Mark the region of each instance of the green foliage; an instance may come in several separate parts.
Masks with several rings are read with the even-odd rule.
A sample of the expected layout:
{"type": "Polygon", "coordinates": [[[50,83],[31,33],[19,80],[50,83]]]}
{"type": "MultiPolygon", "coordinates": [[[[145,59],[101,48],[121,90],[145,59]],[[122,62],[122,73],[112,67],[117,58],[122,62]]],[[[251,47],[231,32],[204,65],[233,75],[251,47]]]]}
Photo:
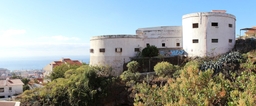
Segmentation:
{"type": "Polygon", "coordinates": [[[113,74],[114,74],[112,70],[113,70],[112,67],[108,66],[92,66],[90,67],[94,69],[92,70],[95,70],[99,77],[100,76],[107,77],[112,75],[113,74]]]}
{"type": "Polygon", "coordinates": [[[142,56],[147,57],[151,57],[158,56],[159,51],[158,51],[157,47],[153,46],[148,46],[142,50],[142,56]]]}
{"type": "Polygon", "coordinates": [[[128,71],[135,72],[136,72],[139,66],[139,63],[136,61],[132,61],[127,64],[128,70],[128,71]]]}
{"type": "Polygon", "coordinates": [[[240,65],[238,64],[242,61],[243,57],[242,54],[241,54],[238,52],[231,52],[229,53],[225,55],[224,55],[217,60],[218,61],[213,61],[203,62],[203,64],[201,64],[200,69],[200,70],[204,71],[209,69],[214,70],[215,73],[218,73],[222,71],[229,70],[227,71],[232,70],[236,70],[234,69],[230,69],[230,67],[240,65]]]}
{"type": "Polygon", "coordinates": [[[126,81],[136,80],[135,81],[138,79],[139,79],[140,75],[141,74],[137,72],[135,73],[134,73],[128,70],[129,71],[124,71],[120,76],[121,80],[126,81]]]}
{"type": "Polygon", "coordinates": [[[90,106],[97,105],[101,105],[99,101],[103,99],[107,95],[107,91],[108,87],[113,83],[112,77],[107,77],[99,76],[99,74],[97,74],[97,70],[87,65],[84,65],[80,67],[75,69],[70,69],[64,73],[65,78],[58,78],[45,85],[45,87],[32,90],[25,91],[21,96],[20,100],[21,100],[22,104],[29,105],[43,105],[47,106],[52,105],[60,106],[67,105],[90,106]]]}
{"type": "Polygon", "coordinates": [[[64,78],[65,77],[64,73],[65,75],[65,72],[71,69],[75,69],[79,67],[79,66],[75,65],[71,65],[67,64],[69,65],[63,64],[59,66],[57,66],[55,67],[50,75],[50,78],[52,81],[58,78],[64,78]]]}
{"type": "Polygon", "coordinates": [[[177,67],[176,69],[177,65],[176,67],[168,62],[159,62],[161,63],[157,63],[154,67],[154,68],[156,75],[161,76],[171,75],[175,70],[176,72],[177,67]]]}
{"type": "Polygon", "coordinates": [[[23,87],[23,91],[29,90],[30,89],[28,85],[28,84],[30,80],[31,79],[26,78],[22,78],[21,80],[24,84],[23,87]]]}

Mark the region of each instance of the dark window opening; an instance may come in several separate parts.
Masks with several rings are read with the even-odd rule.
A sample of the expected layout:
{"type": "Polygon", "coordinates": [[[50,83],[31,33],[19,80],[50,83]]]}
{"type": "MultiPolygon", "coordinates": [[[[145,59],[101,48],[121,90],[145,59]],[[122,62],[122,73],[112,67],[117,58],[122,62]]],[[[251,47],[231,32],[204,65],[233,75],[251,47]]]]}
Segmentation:
{"type": "Polygon", "coordinates": [[[218,23],[216,22],[212,22],[212,26],[218,26],[218,23]]]}
{"type": "Polygon", "coordinates": [[[0,98],[5,98],[5,96],[0,96],[0,98]]]}
{"type": "Polygon", "coordinates": [[[212,43],[218,43],[218,39],[212,39],[212,43]]]}
{"type": "Polygon", "coordinates": [[[192,42],[195,43],[199,43],[199,40],[197,39],[193,39],[192,42]]]}
{"type": "Polygon", "coordinates": [[[120,53],[122,52],[122,48],[115,48],[115,52],[120,53]]]}
{"type": "Polygon", "coordinates": [[[105,48],[102,48],[98,50],[101,52],[105,52],[105,48]]]}
{"type": "Polygon", "coordinates": [[[9,87],[9,90],[12,90],[12,87],[9,87]]]}
{"type": "Polygon", "coordinates": [[[165,43],[162,43],[162,47],[165,47],[165,43]]]}
{"type": "Polygon", "coordinates": [[[229,24],[229,27],[232,28],[232,24],[229,24]]]}
{"type": "Polygon", "coordinates": [[[147,42],[146,46],[150,46],[149,42],[148,44],[147,42]]]}
{"type": "Polygon", "coordinates": [[[229,43],[232,43],[232,39],[229,39],[229,43]]]}
{"type": "Polygon", "coordinates": [[[180,43],[176,43],[176,46],[180,46],[180,43]]]}
{"type": "Polygon", "coordinates": [[[4,92],[4,88],[0,88],[0,92],[4,92]]]}
{"type": "Polygon", "coordinates": [[[198,23],[193,23],[192,26],[192,28],[198,28],[198,23]]]}
{"type": "Polygon", "coordinates": [[[139,48],[135,48],[134,51],[136,52],[140,52],[140,49],[139,48]]]}
{"type": "Polygon", "coordinates": [[[90,49],[90,53],[94,53],[94,49],[90,49]]]}

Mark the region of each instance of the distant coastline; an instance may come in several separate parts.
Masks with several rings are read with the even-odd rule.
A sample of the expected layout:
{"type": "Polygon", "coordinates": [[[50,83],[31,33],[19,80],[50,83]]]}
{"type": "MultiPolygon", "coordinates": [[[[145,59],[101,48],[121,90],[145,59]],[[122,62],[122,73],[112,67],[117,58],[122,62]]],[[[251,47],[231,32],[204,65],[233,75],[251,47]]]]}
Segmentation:
{"type": "Polygon", "coordinates": [[[35,70],[41,69],[51,62],[53,61],[57,61],[61,59],[62,58],[71,58],[73,60],[78,60],[88,64],[90,59],[89,60],[89,56],[47,56],[43,57],[34,57],[18,58],[9,58],[1,59],[0,57],[0,68],[5,68],[12,71],[19,70],[35,70]]]}

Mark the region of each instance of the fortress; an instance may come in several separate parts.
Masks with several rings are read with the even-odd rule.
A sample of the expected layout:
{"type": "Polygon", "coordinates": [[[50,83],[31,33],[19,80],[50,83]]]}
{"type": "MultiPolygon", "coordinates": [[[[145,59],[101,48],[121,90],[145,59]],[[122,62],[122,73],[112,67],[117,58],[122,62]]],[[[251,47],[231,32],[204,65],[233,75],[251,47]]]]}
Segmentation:
{"type": "Polygon", "coordinates": [[[214,56],[225,53],[229,51],[234,47],[235,43],[235,25],[236,19],[234,15],[226,13],[226,10],[214,10],[211,12],[202,12],[194,13],[183,15],[182,20],[182,26],[165,26],[144,28],[140,28],[136,30],[136,35],[109,35],[95,36],[90,39],[90,65],[94,66],[99,65],[107,65],[112,67],[115,75],[120,75],[123,71],[123,64],[130,61],[130,57],[134,57],[144,48],[148,45],[152,45],[156,46],[159,50],[160,55],[167,56],[185,55],[189,57],[194,57],[198,56],[201,57],[210,56],[208,57],[214,56]]]}

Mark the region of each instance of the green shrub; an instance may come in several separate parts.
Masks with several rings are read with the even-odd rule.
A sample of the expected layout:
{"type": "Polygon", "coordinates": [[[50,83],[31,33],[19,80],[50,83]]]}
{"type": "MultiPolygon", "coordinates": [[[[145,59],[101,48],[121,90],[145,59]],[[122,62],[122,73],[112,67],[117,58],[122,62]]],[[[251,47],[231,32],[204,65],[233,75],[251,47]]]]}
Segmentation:
{"type": "Polygon", "coordinates": [[[175,70],[176,69],[175,66],[167,62],[159,62],[161,63],[157,63],[154,67],[154,68],[156,75],[161,76],[165,76],[173,73],[175,70]]]}
{"type": "Polygon", "coordinates": [[[138,69],[139,65],[140,64],[136,61],[132,61],[127,64],[128,70],[129,71],[134,72],[138,69]]]}
{"type": "Polygon", "coordinates": [[[157,47],[153,46],[148,46],[142,50],[142,56],[147,57],[151,57],[158,56],[159,51],[158,51],[157,47]]]}
{"type": "Polygon", "coordinates": [[[140,73],[136,73],[138,72],[134,73],[132,72],[128,70],[129,71],[124,71],[120,76],[121,80],[126,81],[136,80],[140,77],[140,73]]]}

